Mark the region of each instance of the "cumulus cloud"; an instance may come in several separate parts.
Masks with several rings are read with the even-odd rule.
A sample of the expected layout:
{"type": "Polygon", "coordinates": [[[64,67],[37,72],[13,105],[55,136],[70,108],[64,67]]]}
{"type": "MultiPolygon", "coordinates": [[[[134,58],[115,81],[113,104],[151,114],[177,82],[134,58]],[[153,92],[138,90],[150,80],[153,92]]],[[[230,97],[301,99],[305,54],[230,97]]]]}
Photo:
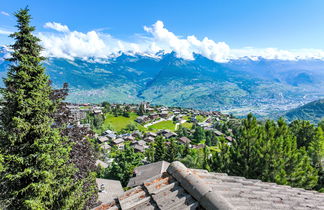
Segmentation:
{"type": "Polygon", "coordinates": [[[192,35],[185,37],[181,37],[168,30],[164,25],[162,21],[158,21],[150,26],[144,26],[144,30],[148,33],[145,35],[138,35],[136,41],[131,42],[122,40],[114,37],[112,35],[95,30],[84,33],[76,31],[70,31],[68,27],[59,23],[51,22],[45,24],[44,27],[53,29],[59,32],[45,33],[39,33],[38,36],[42,40],[42,44],[45,48],[44,55],[50,57],[58,57],[72,59],[76,57],[85,58],[93,57],[94,58],[107,58],[118,55],[122,52],[127,53],[139,54],[151,56],[157,56],[158,52],[162,51],[166,53],[174,51],[177,57],[190,60],[194,59],[194,53],[202,55],[217,62],[227,62],[233,59],[248,58],[256,60],[261,57],[267,59],[295,60],[302,59],[324,59],[324,51],[319,49],[284,50],[273,48],[258,49],[249,47],[240,49],[232,49],[224,42],[216,42],[206,37],[200,40],[196,36],[192,35]]]}
{"type": "Polygon", "coordinates": [[[198,40],[194,35],[188,37],[184,39],[179,38],[173,33],[167,30],[164,26],[163,21],[158,21],[150,27],[144,26],[144,30],[152,34],[157,45],[167,46],[177,53],[177,56],[186,59],[193,59],[193,53],[201,54],[210,59],[220,62],[226,61],[229,54],[230,48],[226,43],[222,42],[217,43],[211,40],[206,37],[202,40],[198,40]]]}
{"type": "Polygon", "coordinates": [[[4,11],[1,11],[0,13],[5,16],[10,16],[10,14],[4,11]]]}
{"type": "Polygon", "coordinates": [[[64,25],[60,24],[62,23],[51,22],[47,22],[46,24],[45,22],[44,28],[47,28],[55,30],[59,32],[69,32],[69,30],[68,26],[64,25]]]}

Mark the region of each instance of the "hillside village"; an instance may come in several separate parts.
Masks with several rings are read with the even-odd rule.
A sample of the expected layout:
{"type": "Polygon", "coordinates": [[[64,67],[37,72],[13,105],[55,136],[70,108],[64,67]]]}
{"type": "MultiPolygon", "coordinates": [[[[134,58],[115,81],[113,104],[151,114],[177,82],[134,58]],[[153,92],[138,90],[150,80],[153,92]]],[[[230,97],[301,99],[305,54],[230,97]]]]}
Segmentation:
{"type": "MultiPolygon", "coordinates": [[[[178,144],[188,144],[190,148],[202,148],[205,146],[204,142],[193,144],[191,139],[185,136],[179,136],[176,131],[182,126],[188,128],[191,136],[196,130],[192,129],[194,123],[206,131],[208,130],[213,132],[216,136],[225,138],[230,143],[233,139],[231,129],[228,129],[226,133],[224,133],[215,127],[216,123],[231,121],[237,121],[238,119],[216,111],[209,112],[191,109],[180,108],[160,106],[151,106],[146,102],[131,105],[123,104],[113,104],[109,105],[109,110],[113,110],[117,107],[121,110],[128,109],[128,115],[132,114],[138,116],[128,124],[124,124],[124,128],[131,125],[135,127],[131,130],[120,130],[108,129],[103,131],[94,129],[96,133],[95,137],[103,150],[109,152],[113,147],[118,150],[122,150],[125,144],[129,144],[137,152],[143,152],[150,147],[150,143],[154,142],[156,137],[160,135],[165,139],[175,138],[178,144]],[[141,116],[136,114],[141,108],[143,112],[141,116]]],[[[95,117],[105,116],[113,118],[103,106],[95,104],[70,104],[66,107],[70,108],[70,112],[75,121],[77,126],[91,128],[92,126],[88,123],[85,120],[89,114],[95,117]]],[[[111,125],[114,125],[115,121],[111,121],[111,125]]],[[[131,118],[129,117],[122,117],[123,118],[131,118]]]]}

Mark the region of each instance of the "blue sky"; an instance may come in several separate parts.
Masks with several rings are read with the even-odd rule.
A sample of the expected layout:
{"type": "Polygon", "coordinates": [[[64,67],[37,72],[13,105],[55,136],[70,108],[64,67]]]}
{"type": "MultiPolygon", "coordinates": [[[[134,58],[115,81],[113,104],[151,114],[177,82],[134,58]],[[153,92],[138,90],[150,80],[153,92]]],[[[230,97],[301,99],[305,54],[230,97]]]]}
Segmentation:
{"type": "Polygon", "coordinates": [[[77,31],[85,34],[93,30],[99,33],[108,35],[117,40],[138,43],[139,37],[154,37],[154,31],[149,36],[147,31],[143,30],[144,26],[152,27],[159,20],[164,23],[163,27],[181,39],[193,35],[201,42],[205,36],[217,43],[224,42],[232,48],[236,49],[251,47],[259,49],[268,48],[274,48],[287,50],[304,48],[311,49],[324,49],[324,1],[320,0],[197,0],[114,0],[97,0],[93,1],[79,0],[57,0],[53,1],[35,0],[15,0],[11,1],[2,1],[0,7],[0,34],[0,44],[6,44],[10,41],[3,32],[14,30],[15,20],[12,13],[18,9],[29,5],[33,19],[32,24],[37,27],[38,32],[42,32],[44,37],[55,33],[49,28],[44,28],[45,23],[54,22],[67,26],[70,31],[77,31]]]}

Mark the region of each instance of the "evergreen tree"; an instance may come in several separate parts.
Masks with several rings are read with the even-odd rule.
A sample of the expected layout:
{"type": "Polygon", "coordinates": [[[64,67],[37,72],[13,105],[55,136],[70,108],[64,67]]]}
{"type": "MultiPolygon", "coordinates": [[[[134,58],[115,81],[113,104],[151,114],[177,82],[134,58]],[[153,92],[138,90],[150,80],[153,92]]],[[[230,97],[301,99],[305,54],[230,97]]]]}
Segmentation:
{"type": "Polygon", "coordinates": [[[139,116],[143,116],[145,113],[145,107],[143,103],[141,103],[137,112],[137,113],[139,116]]]}
{"type": "Polygon", "coordinates": [[[69,154],[72,146],[65,139],[60,136],[59,130],[52,127],[53,121],[52,117],[56,104],[50,98],[52,90],[49,84],[49,80],[41,63],[45,59],[39,55],[42,49],[38,43],[40,40],[31,33],[36,29],[29,25],[31,17],[28,8],[17,11],[16,15],[18,22],[17,26],[18,31],[9,36],[16,40],[11,47],[13,50],[12,56],[9,60],[11,64],[8,71],[8,75],[4,82],[6,87],[2,92],[3,98],[0,121],[1,125],[0,142],[0,149],[4,159],[4,170],[0,175],[0,186],[1,184],[0,202],[9,201],[7,209],[80,209],[84,207],[84,201],[82,199],[82,185],[81,181],[74,181],[73,177],[77,170],[72,164],[69,164],[69,154]]]}
{"type": "Polygon", "coordinates": [[[220,152],[214,154],[212,168],[219,172],[225,172],[234,175],[243,176],[248,178],[259,179],[266,181],[289,185],[296,187],[302,187],[307,189],[311,189],[317,185],[318,175],[317,169],[312,164],[311,159],[307,154],[304,147],[298,148],[296,139],[283,119],[279,119],[276,124],[272,121],[266,121],[265,124],[259,124],[253,116],[249,113],[247,119],[243,120],[242,124],[235,141],[230,145],[223,143],[219,144],[220,152]]]}
{"type": "Polygon", "coordinates": [[[170,141],[170,143],[167,148],[166,159],[165,157],[166,161],[167,161],[171,163],[172,162],[176,160],[178,156],[179,151],[178,149],[178,145],[176,143],[174,138],[171,138],[170,141]]]}
{"type": "Polygon", "coordinates": [[[155,145],[154,160],[155,162],[163,160],[165,160],[166,156],[167,150],[165,143],[165,142],[162,136],[157,136],[155,140],[155,145]]]}
{"type": "Polygon", "coordinates": [[[200,126],[196,126],[195,131],[193,135],[193,139],[192,143],[198,144],[201,141],[205,139],[205,134],[204,129],[200,126]]]}

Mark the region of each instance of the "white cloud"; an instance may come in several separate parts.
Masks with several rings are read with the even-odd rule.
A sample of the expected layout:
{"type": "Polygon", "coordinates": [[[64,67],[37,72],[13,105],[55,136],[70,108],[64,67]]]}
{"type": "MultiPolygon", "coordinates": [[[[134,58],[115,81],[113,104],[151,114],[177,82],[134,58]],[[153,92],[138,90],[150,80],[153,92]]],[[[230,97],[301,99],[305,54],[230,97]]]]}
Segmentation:
{"type": "Polygon", "coordinates": [[[0,28],[0,34],[5,35],[9,35],[13,32],[3,29],[0,28]]]}
{"type": "Polygon", "coordinates": [[[164,26],[163,21],[158,21],[150,27],[144,26],[144,30],[152,34],[157,45],[167,46],[177,53],[177,56],[186,59],[193,59],[193,53],[201,54],[210,59],[220,62],[226,61],[230,50],[229,46],[226,43],[222,42],[217,43],[211,40],[206,37],[202,40],[198,40],[194,35],[190,36],[189,35],[186,39],[182,39],[178,37],[173,33],[167,30],[164,26]]]}
{"type": "Polygon", "coordinates": [[[5,16],[10,16],[10,14],[4,11],[1,11],[0,13],[5,16]]]}
{"type": "Polygon", "coordinates": [[[55,30],[59,32],[69,32],[69,30],[68,26],[64,25],[60,24],[62,23],[51,22],[47,22],[46,24],[45,22],[44,28],[49,28],[55,30]]]}
{"type": "MultiPolygon", "coordinates": [[[[300,59],[324,59],[324,51],[319,49],[282,50],[274,48],[259,49],[250,47],[239,49],[232,49],[224,42],[216,42],[206,37],[200,40],[194,35],[188,36],[184,38],[178,36],[166,29],[162,21],[158,21],[150,27],[143,26],[148,35],[136,35],[136,41],[130,42],[115,38],[112,35],[98,31],[90,31],[86,33],[75,31],[70,31],[67,26],[59,23],[51,22],[45,24],[44,27],[53,29],[62,33],[52,32],[54,33],[38,33],[39,36],[45,49],[44,55],[50,57],[59,57],[72,59],[76,57],[87,58],[92,57],[101,59],[117,55],[121,52],[130,53],[138,53],[143,55],[156,56],[157,52],[163,51],[167,53],[172,51],[176,52],[177,57],[188,59],[194,59],[193,53],[197,53],[217,62],[226,62],[232,59],[237,59],[245,57],[255,60],[261,57],[267,59],[297,60],[300,59]]],[[[4,33],[10,33],[5,31],[4,33]]]]}

